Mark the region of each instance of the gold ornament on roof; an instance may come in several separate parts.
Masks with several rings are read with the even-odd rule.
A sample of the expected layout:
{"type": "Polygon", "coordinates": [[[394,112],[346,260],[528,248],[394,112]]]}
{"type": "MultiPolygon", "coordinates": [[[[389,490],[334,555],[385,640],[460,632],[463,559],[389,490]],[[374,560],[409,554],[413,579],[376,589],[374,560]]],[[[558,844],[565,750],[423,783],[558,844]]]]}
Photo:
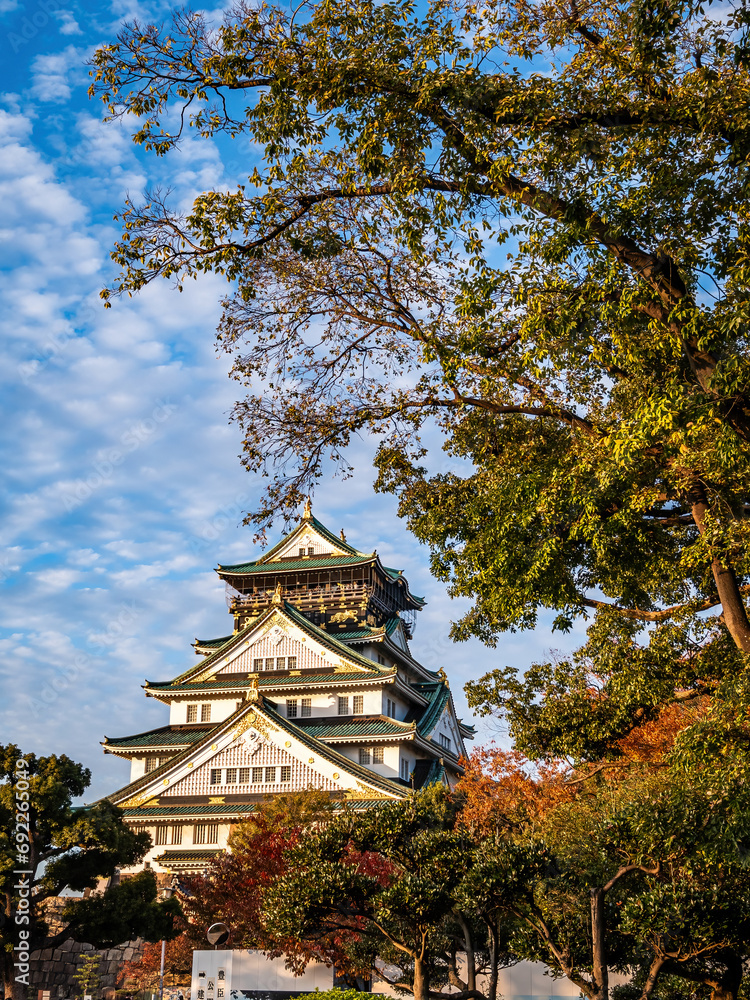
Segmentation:
{"type": "Polygon", "coordinates": [[[253,702],[258,702],[260,698],[259,687],[259,678],[257,674],[251,674],[249,679],[250,681],[250,686],[247,692],[247,700],[253,702]]]}
{"type": "Polygon", "coordinates": [[[312,519],[311,501],[309,497],[305,501],[303,512],[303,518],[306,520],[312,519]]]}
{"type": "Polygon", "coordinates": [[[347,540],[344,531],[343,527],[340,532],[340,538],[342,542],[347,543],[347,540]]]}
{"type": "Polygon", "coordinates": [[[272,604],[280,607],[283,603],[282,591],[281,582],[277,581],[274,593],[272,600],[272,604]]]}

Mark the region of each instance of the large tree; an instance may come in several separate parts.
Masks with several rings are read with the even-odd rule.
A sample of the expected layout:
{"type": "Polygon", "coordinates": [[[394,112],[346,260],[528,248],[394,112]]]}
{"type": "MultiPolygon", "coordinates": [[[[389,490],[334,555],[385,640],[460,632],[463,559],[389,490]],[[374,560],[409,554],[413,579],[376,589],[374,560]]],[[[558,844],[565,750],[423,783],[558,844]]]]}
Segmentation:
{"type": "Polygon", "coordinates": [[[63,912],[64,926],[58,933],[50,933],[45,917],[45,902],[67,889],[79,892],[95,888],[119,869],[139,862],[150,846],[149,834],[133,832],[123,821],[121,812],[105,799],[87,808],[73,806],[73,799],[83,795],[90,782],[90,770],[62,755],[39,756],[23,753],[15,744],[0,746],[0,888],[3,920],[0,924],[0,944],[3,953],[5,997],[9,999],[27,996],[29,981],[28,952],[54,946],[70,938],[104,948],[138,936],[154,941],[173,936],[173,918],[180,910],[176,900],[158,902],[154,875],[150,871],[81,901],[71,901],[63,912]]]}
{"type": "Polygon", "coordinates": [[[738,650],[750,652],[750,625],[746,614],[750,376],[747,349],[748,300],[749,6],[741,0],[728,8],[684,0],[544,0],[454,4],[320,0],[292,10],[240,2],[214,28],[199,14],[179,10],[166,28],[132,23],[94,55],[94,85],[113,115],[138,119],[135,141],[166,155],[190,128],[205,139],[222,134],[263,149],[263,164],[236,190],[203,192],[183,218],[157,194],[123,212],[124,233],[113,255],[123,271],[106,294],[135,291],[160,276],[178,282],[213,269],[233,282],[220,326],[220,340],[235,357],[234,374],[252,390],[234,409],[245,435],[245,464],[272,473],[267,495],[251,518],[261,526],[299,501],[332,459],[346,466],[345,448],[358,431],[379,434],[379,487],[397,492],[411,530],[432,547],[434,572],[475,603],[453,632],[494,641],[499,630],[533,626],[540,608],[555,608],[558,628],[593,610],[604,632],[671,622],[689,634],[699,612],[716,609],[708,639],[727,633],[738,650]],[[421,465],[420,433],[432,421],[457,471],[437,472],[421,465]]]}

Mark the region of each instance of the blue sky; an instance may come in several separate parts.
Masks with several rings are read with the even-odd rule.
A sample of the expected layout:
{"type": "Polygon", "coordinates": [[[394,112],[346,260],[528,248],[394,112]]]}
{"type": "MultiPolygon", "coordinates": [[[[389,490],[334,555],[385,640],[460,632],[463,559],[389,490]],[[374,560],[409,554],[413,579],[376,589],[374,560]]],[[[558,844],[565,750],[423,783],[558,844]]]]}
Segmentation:
{"type": "MultiPolygon", "coordinates": [[[[169,678],[193,662],[192,639],[225,634],[232,626],[214,566],[252,557],[252,530],[241,526],[242,512],[252,505],[260,484],[240,468],[238,432],[226,419],[238,387],[227,378],[228,359],[214,352],[214,330],[224,283],[212,277],[192,284],[180,295],[163,282],[105,312],[97,295],[113,274],[108,252],[117,232],[113,216],[128,193],[161,183],[186,205],[200,189],[236,184],[254,166],[250,145],[222,150],[210,142],[190,140],[163,161],[135,151],[124,127],[101,124],[99,106],[87,100],[87,60],[96,45],[112,38],[122,20],[135,16],[148,22],[162,20],[170,8],[159,4],[0,0],[0,223],[2,311],[2,517],[0,524],[0,738],[37,753],[65,753],[93,769],[89,800],[125,783],[127,763],[101,753],[100,741],[166,723],[166,707],[143,697],[142,682],[169,678]]],[[[427,595],[412,650],[424,663],[448,671],[460,712],[469,717],[461,689],[467,679],[506,662],[522,668],[550,648],[571,649],[581,637],[552,635],[547,625],[532,633],[510,635],[493,651],[474,643],[455,645],[448,640],[449,621],[462,612],[429,575],[427,554],[396,519],[394,499],[373,494],[367,442],[352,454],[358,474],[350,481],[324,481],[314,499],[315,514],[361,549],[377,548],[388,565],[404,568],[414,592],[427,595]]]]}

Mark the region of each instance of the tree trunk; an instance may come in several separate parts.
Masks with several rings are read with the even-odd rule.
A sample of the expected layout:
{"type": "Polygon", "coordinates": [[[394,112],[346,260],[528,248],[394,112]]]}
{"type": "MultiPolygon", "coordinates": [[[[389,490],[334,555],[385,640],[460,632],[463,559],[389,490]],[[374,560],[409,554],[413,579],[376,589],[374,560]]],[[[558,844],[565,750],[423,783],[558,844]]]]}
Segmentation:
{"type": "Polygon", "coordinates": [[[608,973],[606,951],[606,933],[604,909],[605,895],[603,888],[591,889],[592,963],[592,984],[596,1000],[608,1000],[608,973]]]}
{"type": "Polygon", "coordinates": [[[711,1000],[736,1000],[743,977],[743,964],[740,958],[737,956],[728,955],[725,959],[727,967],[726,971],[717,984],[711,983],[712,987],[711,1000]]]}
{"type": "Polygon", "coordinates": [[[487,996],[488,1000],[497,1000],[498,974],[499,952],[499,929],[489,923],[489,947],[490,969],[487,990],[487,996]]]}
{"type": "Polygon", "coordinates": [[[423,958],[415,957],[414,961],[413,1000],[429,1000],[428,996],[429,990],[429,980],[426,962],[423,958]]]}
{"type": "MultiPolygon", "coordinates": [[[[722,605],[724,622],[738,648],[744,652],[750,653],[750,624],[734,571],[730,566],[726,566],[717,558],[713,558],[711,566],[718,595],[722,605]]],[[[701,535],[705,535],[705,517],[709,509],[705,491],[702,484],[697,484],[692,491],[691,498],[693,519],[701,535]]]]}

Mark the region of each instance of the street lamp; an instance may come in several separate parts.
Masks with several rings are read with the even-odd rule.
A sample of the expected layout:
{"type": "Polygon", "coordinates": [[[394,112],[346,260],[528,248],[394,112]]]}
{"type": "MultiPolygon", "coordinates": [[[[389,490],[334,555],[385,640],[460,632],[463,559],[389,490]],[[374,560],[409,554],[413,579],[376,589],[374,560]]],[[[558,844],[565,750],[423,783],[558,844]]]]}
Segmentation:
{"type": "MultiPolygon", "coordinates": [[[[161,943],[160,975],[159,982],[159,1000],[163,1000],[164,974],[166,941],[164,938],[161,943]]],[[[162,888],[160,894],[162,899],[167,900],[173,896],[175,892],[175,888],[168,886],[162,888]]]]}

